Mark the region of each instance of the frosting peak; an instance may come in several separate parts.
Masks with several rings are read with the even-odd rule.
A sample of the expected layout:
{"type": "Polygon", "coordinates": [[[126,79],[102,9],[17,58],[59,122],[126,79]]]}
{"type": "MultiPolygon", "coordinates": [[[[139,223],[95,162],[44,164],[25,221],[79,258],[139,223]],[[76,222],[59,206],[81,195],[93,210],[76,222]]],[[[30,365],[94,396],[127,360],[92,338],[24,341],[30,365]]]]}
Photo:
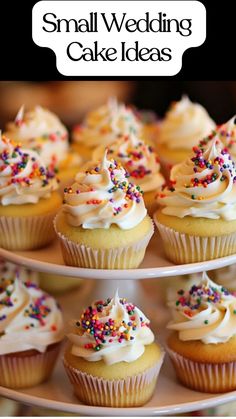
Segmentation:
{"type": "Polygon", "coordinates": [[[105,153],[100,164],[95,167],[91,170],[76,175],[76,182],[69,188],[65,189],[63,210],[67,217],[68,222],[72,225],[90,229],[97,228],[109,228],[113,223],[124,229],[131,229],[141,222],[147,213],[140,188],[131,183],[127,179],[127,173],[120,164],[113,160],[108,160],[105,153]]]}
{"type": "Polygon", "coordinates": [[[37,203],[40,198],[46,198],[50,197],[51,192],[58,188],[58,184],[54,172],[47,169],[37,153],[31,150],[20,148],[22,147],[4,136],[0,140],[0,205],[37,203]]]}
{"type": "Polygon", "coordinates": [[[193,103],[185,94],[179,102],[173,102],[169,110],[168,110],[164,120],[160,127],[159,142],[171,149],[190,149],[198,143],[200,139],[205,137],[215,127],[215,123],[210,117],[204,107],[197,103],[193,103]]]}
{"type": "Polygon", "coordinates": [[[72,343],[72,354],[84,358],[88,361],[98,361],[103,359],[105,363],[109,365],[120,362],[132,362],[139,358],[143,353],[145,349],[145,345],[151,344],[154,340],[154,336],[149,327],[149,321],[139,309],[131,303],[127,302],[125,298],[119,298],[117,291],[113,299],[108,298],[106,301],[101,300],[94,303],[85,310],[80,319],[74,323],[73,331],[67,336],[72,343]]]}
{"type": "Polygon", "coordinates": [[[62,340],[63,336],[63,322],[61,312],[57,305],[55,300],[38,288],[36,284],[28,281],[24,283],[16,277],[12,280],[0,279],[0,355],[8,353],[18,352],[33,349],[44,352],[49,345],[62,340]]]}
{"type": "MultiPolygon", "coordinates": [[[[158,188],[164,183],[164,179],[160,172],[160,166],[158,157],[152,147],[148,145],[133,133],[131,134],[120,137],[108,147],[107,156],[116,160],[119,161],[129,174],[129,182],[138,182],[144,192],[156,190],[158,188]]],[[[93,155],[93,160],[95,161],[99,160],[104,152],[104,146],[102,145],[96,149],[93,155]]]]}
{"type": "Polygon", "coordinates": [[[169,305],[172,309],[173,320],[169,323],[168,328],[177,331],[179,335],[179,339],[184,341],[193,340],[200,340],[204,343],[221,343],[227,341],[236,334],[236,297],[229,292],[226,288],[216,284],[210,280],[206,273],[203,273],[202,277],[198,283],[189,289],[182,289],[177,292],[175,301],[170,301],[169,305]]]}
{"type": "Polygon", "coordinates": [[[215,139],[208,144],[208,148],[204,149],[202,146],[193,148],[194,156],[189,158],[183,163],[177,165],[172,168],[170,177],[172,185],[170,188],[165,188],[161,194],[157,197],[159,203],[165,207],[161,211],[168,215],[173,215],[181,218],[186,216],[210,218],[215,219],[221,218],[225,220],[232,220],[236,219],[236,174],[235,164],[227,150],[219,140],[215,139]]]}

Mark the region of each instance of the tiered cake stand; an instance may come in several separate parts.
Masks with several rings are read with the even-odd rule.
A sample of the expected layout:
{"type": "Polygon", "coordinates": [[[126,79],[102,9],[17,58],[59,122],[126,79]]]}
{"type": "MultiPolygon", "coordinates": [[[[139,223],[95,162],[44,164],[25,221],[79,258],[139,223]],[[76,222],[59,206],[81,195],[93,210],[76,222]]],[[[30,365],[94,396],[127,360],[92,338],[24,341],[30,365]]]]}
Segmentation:
{"type": "MultiPolygon", "coordinates": [[[[160,291],[163,287],[157,287],[157,282],[162,285],[166,277],[172,277],[175,282],[175,276],[206,271],[223,267],[236,263],[236,254],[222,258],[204,262],[181,265],[174,265],[167,261],[161,246],[161,240],[156,232],[148,247],[143,263],[138,269],[126,270],[100,270],[69,267],[64,265],[60,249],[59,243],[56,241],[46,248],[35,251],[15,252],[0,249],[0,256],[17,264],[23,265],[33,270],[67,276],[75,276],[79,278],[86,278],[82,287],[59,298],[66,320],[78,317],[86,304],[92,301],[93,297],[105,298],[113,295],[118,286],[120,296],[129,298],[140,307],[151,320],[152,328],[161,343],[164,343],[165,333],[165,325],[168,318],[168,311],[162,302],[160,291]],[[154,287],[144,288],[147,282],[152,282],[154,287]]],[[[73,391],[65,373],[60,358],[52,377],[48,382],[36,387],[18,391],[0,387],[0,395],[25,403],[82,415],[117,416],[121,415],[128,416],[148,416],[169,415],[209,408],[225,403],[236,400],[236,391],[224,394],[209,394],[192,391],[182,386],[175,378],[175,373],[166,355],[154,396],[145,406],[137,408],[113,408],[95,407],[84,405],[73,395],[73,391]]]]}

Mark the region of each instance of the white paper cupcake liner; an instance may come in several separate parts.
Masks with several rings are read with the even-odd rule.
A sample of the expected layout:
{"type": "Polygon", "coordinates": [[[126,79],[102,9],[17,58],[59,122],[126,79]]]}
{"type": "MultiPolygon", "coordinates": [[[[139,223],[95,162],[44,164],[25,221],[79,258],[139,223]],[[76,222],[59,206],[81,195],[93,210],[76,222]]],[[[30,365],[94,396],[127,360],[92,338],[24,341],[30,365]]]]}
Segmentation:
{"type": "Polygon", "coordinates": [[[60,348],[60,344],[55,344],[52,348],[48,348],[45,353],[38,353],[34,355],[14,356],[14,354],[10,355],[0,355],[0,386],[17,389],[18,388],[32,387],[41,383],[48,379],[52,372],[59,353],[60,348]]]}
{"type": "MultiPolygon", "coordinates": [[[[84,245],[73,242],[69,240],[62,234],[56,230],[59,238],[61,245],[62,252],[64,260],[67,265],[74,266],[97,269],[129,269],[138,267],[144,258],[146,248],[154,232],[154,228],[153,226],[143,239],[129,246],[110,249],[93,249],[84,245]]],[[[54,224],[55,230],[56,228],[56,218],[54,224]]]]}
{"type": "Polygon", "coordinates": [[[218,393],[223,392],[232,391],[236,389],[236,362],[218,363],[205,363],[197,362],[187,359],[168,348],[167,347],[167,351],[170,357],[175,368],[178,379],[186,386],[197,391],[207,392],[212,393],[218,393]]]}
{"type": "Polygon", "coordinates": [[[223,257],[231,254],[236,253],[236,233],[218,236],[205,237],[195,236],[191,236],[184,233],[180,233],[158,222],[154,216],[154,220],[163,241],[166,256],[172,261],[176,263],[190,263],[203,261],[223,257]]]}
{"type": "Polygon", "coordinates": [[[0,216],[0,247],[11,250],[31,250],[42,247],[46,245],[52,241],[56,237],[53,225],[53,220],[55,216],[55,212],[40,216],[18,217],[12,217],[0,216]]]}
{"type": "Polygon", "coordinates": [[[164,358],[164,353],[162,353],[160,360],[151,368],[137,375],[118,380],[109,380],[94,376],[80,371],[72,367],[64,360],[64,364],[68,377],[74,388],[74,392],[80,400],[89,405],[100,406],[120,407],[137,406],[143,405],[145,403],[150,399],[154,391],[156,383],[164,358]]]}

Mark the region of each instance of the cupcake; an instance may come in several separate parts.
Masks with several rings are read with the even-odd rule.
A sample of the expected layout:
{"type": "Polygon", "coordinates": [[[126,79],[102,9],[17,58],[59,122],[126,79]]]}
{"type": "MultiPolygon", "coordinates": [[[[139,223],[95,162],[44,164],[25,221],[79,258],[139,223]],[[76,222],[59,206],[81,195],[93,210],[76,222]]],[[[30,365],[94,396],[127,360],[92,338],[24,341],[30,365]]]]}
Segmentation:
{"type": "Polygon", "coordinates": [[[55,114],[46,109],[39,106],[37,106],[28,112],[24,112],[24,107],[21,107],[14,122],[9,122],[6,127],[6,131],[5,135],[15,141],[22,143],[23,147],[36,151],[40,156],[46,166],[53,169],[56,167],[59,171],[59,176],[63,182],[73,178],[76,173],[81,162],[80,157],[75,155],[71,152],[69,147],[68,132],[66,128],[55,114]]]}
{"type": "Polygon", "coordinates": [[[183,96],[179,102],[173,102],[167,112],[163,121],[160,125],[159,130],[158,140],[156,144],[158,152],[161,158],[161,162],[168,172],[170,167],[186,159],[191,152],[192,148],[197,145],[200,140],[210,133],[215,126],[214,122],[210,117],[205,109],[200,104],[191,102],[187,96],[183,96]]]}
{"type": "MultiPolygon", "coordinates": [[[[108,147],[107,152],[108,158],[112,158],[121,163],[124,168],[126,169],[129,174],[129,181],[133,183],[137,183],[141,188],[144,193],[143,196],[146,208],[151,215],[155,208],[155,196],[158,190],[165,182],[164,178],[160,172],[160,166],[158,157],[151,146],[148,145],[134,134],[129,135],[123,136],[118,139],[108,147]]],[[[104,153],[104,146],[102,145],[96,149],[93,154],[93,160],[96,161],[101,159],[104,153]]]]}
{"type": "Polygon", "coordinates": [[[105,147],[112,143],[120,136],[128,134],[131,132],[138,133],[141,131],[141,125],[137,117],[130,107],[128,107],[123,104],[118,103],[116,99],[113,98],[108,101],[108,103],[89,113],[83,123],[74,127],[73,134],[73,148],[82,156],[84,160],[91,160],[94,149],[102,144],[105,147]]]}
{"type": "Polygon", "coordinates": [[[175,263],[186,263],[204,261],[229,255],[236,252],[236,173],[235,164],[227,150],[220,141],[214,140],[208,144],[208,149],[194,147],[194,155],[181,164],[174,166],[171,171],[171,185],[158,194],[157,200],[161,207],[154,215],[154,219],[163,240],[165,252],[168,258],[175,263]]]}
{"type": "Polygon", "coordinates": [[[167,349],[179,380],[186,386],[194,390],[212,393],[231,391],[236,390],[236,297],[231,294],[227,289],[212,282],[204,272],[201,281],[197,284],[188,289],[182,289],[177,292],[175,300],[170,301],[169,304],[172,310],[172,319],[167,328],[173,331],[168,338],[167,343],[167,349]]]}
{"type": "Polygon", "coordinates": [[[64,354],[64,365],[77,397],[84,403],[91,405],[119,407],[129,407],[143,405],[150,399],[154,391],[157,379],[163,360],[164,355],[160,346],[154,342],[154,336],[149,326],[149,321],[137,307],[115,294],[115,298],[97,301],[85,310],[79,321],[74,321],[72,330],[68,335],[69,343],[64,354]]]}
{"type": "Polygon", "coordinates": [[[54,239],[55,235],[52,222],[58,209],[61,204],[61,197],[57,191],[58,187],[58,182],[55,176],[55,173],[47,169],[38,154],[32,150],[24,149],[12,141],[5,137],[0,138],[0,247],[12,250],[23,250],[39,248],[46,245],[54,239]]]}
{"type": "Polygon", "coordinates": [[[115,160],[108,160],[105,153],[101,162],[93,169],[84,173],[77,173],[76,182],[70,187],[65,189],[64,204],[57,216],[54,223],[56,231],[60,240],[65,263],[69,265],[89,268],[108,269],[121,269],[136,268],[143,260],[146,248],[153,233],[153,224],[151,219],[147,214],[140,188],[128,182],[126,171],[115,160]]]}
{"type": "Polygon", "coordinates": [[[54,367],[63,337],[64,332],[62,316],[61,312],[55,300],[37,287],[37,285],[28,281],[24,283],[17,277],[13,280],[0,279],[0,386],[17,389],[37,385],[48,379],[54,367]]]}

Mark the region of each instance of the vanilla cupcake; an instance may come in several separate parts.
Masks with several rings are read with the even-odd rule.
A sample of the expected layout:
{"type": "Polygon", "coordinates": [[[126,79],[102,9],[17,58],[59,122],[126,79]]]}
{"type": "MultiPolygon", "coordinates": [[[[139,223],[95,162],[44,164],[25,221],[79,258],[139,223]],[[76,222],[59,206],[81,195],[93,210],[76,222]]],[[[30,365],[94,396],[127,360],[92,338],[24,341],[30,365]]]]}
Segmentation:
{"type": "Polygon", "coordinates": [[[9,122],[6,127],[6,131],[5,135],[15,141],[22,143],[23,147],[36,151],[40,156],[45,165],[51,168],[57,168],[59,171],[59,176],[62,181],[65,182],[73,178],[78,170],[81,160],[79,156],[74,154],[70,151],[69,144],[68,132],[66,128],[55,114],[46,109],[39,106],[37,106],[28,112],[24,112],[24,107],[21,108],[18,113],[14,122],[9,122]]]}
{"type": "Polygon", "coordinates": [[[173,102],[164,119],[160,125],[158,139],[156,144],[158,153],[160,155],[161,161],[166,170],[175,164],[179,163],[188,157],[191,152],[192,148],[198,144],[200,140],[210,133],[215,126],[214,122],[210,117],[205,109],[200,104],[191,102],[187,96],[183,96],[179,102],[173,102]]]}
{"type": "Polygon", "coordinates": [[[89,113],[83,123],[74,127],[72,139],[73,139],[73,148],[86,160],[91,160],[94,149],[102,144],[105,147],[112,143],[120,136],[133,132],[137,134],[140,133],[142,126],[132,109],[122,104],[118,103],[116,99],[112,98],[106,104],[89,113]]]}
{"type": "Polygon", "coordinates": [[[60,343],[63,339],[64,331],[62,316],[61,312],[55,300],[36,286],[36,284],[28,282],[24,283],[16,277],[14,280],[8,280],[0,279],[0,386],[12,388],[22,388],[37,385],[49,378],[55,364],[60,347],[60,343]]]}
{"type": "Polygon", "coordinates": [[[157,200],[161,207],[154,215],[154,219],[163,240],[165,252],[168,258],[175,263],[188,263],[208,260],[229,255],[236,252],[236,173],[235,164],[228,152],[219,141],[214,140],[208,144],[208,149],[195,147],[193,156],[181,164],[174,166],[171,171],[171,187],[165,189],[158,195],[157,200]]]}
{"type": "Polygon", "coordinates": [[[74,388],[74,392],[81,401],[90,405],[121,407],[139,406],[145,404],[151,397],[154,391],[158,375],[164,358],[164,354],[160,346],[154,342],[154,336],[149,326],[150,322],[136,306],[119,297],[117,291],[115,297],[111,299],[97,301],[85,310],[79,321],[74,321],[72,330],[68,335],[69,343],[64,354],[64,365],[69,378],[74,388]]]}
{"type": "MultiPolygon", "coordinates": [[[[109,146],[107,150],[107,154],[108,158],[112,158],[120,163],[127,171],[129,175],[129,181],[133,183],[137,183],[141,188],[144,193],[143,196],[146,208],[151,216],[155,208],[155,196],[160,187],[164,184],[165,180],[160,171],[159,159],[152,147],[148,145],[134,134],[131,134],[126,136],[122,136],[109,146]]],[[[104,154],[104,146],[102,145],[96,149],[93,154],[93,160],[96,161],[101,160],[104,154]]]]}
{"type": "Polygon", "coordinates": [[[105,153],[101,162],[93,169],[84,173],[77,173],[76,182],[69,188],[65,188],[64,204],[54,223],[56,231],[60,240],[65,263],[69,265],[90,268],[113,269],[121,269],[136,268],[142,262],[146,248],[153,233],[153,224],[151,219],[147,214],[140,188],[128,182],[126,172],[115,160],[108,160],[105,153]]]}
{"type": "Polygon", "coordinates": [[[0,138],[0,247],[12,250],[22,250],[39,248],[47,244],[54,239],[55,235],[52,222],[58,209],[61,204],[61,197],[57,191],[58,187],[58,182],[55,176],[55,173],[47,169],[37,153],[31,150],[24,149],[12,141],[5,137],[0,138]]]}
{"type": "Polygon", "coordinates": [[[177,292],[175,299],[169,302],[169,306],[171,307],[173,320],[166,326],[174,332],[168,337],[167,342],[168,352],[175,368],[178,379],[186,386],[195,390],[200,391],[213,393],[231,391],[236,390],[236,297],[231,294],[226,288],[216,284],[204,273],[200,282],[188,289],[182,289],[177,292]]]}

